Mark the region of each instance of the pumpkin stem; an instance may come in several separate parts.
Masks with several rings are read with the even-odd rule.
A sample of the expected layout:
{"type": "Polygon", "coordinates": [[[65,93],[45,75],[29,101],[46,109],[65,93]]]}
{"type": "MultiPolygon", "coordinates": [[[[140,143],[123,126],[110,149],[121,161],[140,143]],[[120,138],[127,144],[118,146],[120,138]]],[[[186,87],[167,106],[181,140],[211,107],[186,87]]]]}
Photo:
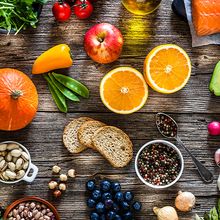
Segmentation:
{"type": "Polygon", "coordinates": [[[21,95],[23,95],[22,91],[18,90],[14,90],[16,91],[12,91],[11,96],[14,100],[18,99],[21,95]]]}

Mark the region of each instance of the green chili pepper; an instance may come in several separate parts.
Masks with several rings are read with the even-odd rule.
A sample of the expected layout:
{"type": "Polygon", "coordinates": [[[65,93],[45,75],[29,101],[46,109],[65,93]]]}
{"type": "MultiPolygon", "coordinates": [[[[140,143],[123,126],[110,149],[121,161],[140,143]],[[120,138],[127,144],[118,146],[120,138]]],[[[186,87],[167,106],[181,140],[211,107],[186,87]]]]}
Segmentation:
{"type": "Polygon", "coordinates": [[[53,99],[57,106],[60,111],[66,113],[68,109],[67,106],[66,102],[65,97],[53,84],[50,79],[47,75],[44,75],[44,77],[48,83],[48,86],[53,98],[53,99]]]}
{"type": "Polygon", "coordinates": [[[88,98],[89,96],[89,91],[86,86],[83,85],[83,84],[72,78],[61,74],[53,73],[52,74],[55,78],[58,81],[66,87],[76,93],[85,98],[88,98]]]}
{"type": "Polygon", "coordinates": [[[76,102],[80,101],[79,98],[62,84],[54,78],[54,77],[51,73],[47,74],[49,75],[49,77],[52,82],[61,93],[67,98],[71,100],[76,102]]]}

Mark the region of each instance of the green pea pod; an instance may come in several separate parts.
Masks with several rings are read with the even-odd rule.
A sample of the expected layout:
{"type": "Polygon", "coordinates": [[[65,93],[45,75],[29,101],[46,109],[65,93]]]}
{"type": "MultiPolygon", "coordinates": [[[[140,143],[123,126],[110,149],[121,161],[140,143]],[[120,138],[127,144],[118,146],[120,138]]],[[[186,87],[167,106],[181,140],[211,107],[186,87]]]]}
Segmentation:
{"type": "Polygon", "coordinates": [[[78,102],[80,101],[79,98],[62,84],[54,78],[54,76],[50,73],[48,74],[50,79],[52,82],[61,93],[67,98],[73,101],[78,102]]]}
{"type": "Polygon", "coordinates": [[[55,79],[58,81],[66,87],[76,93],[85,98],[88,98],[89,96],[89,91],[86,86],[83,85],[83,84],[76,80],[70,77],[60,74],[54,73],[53,71],[52,75],[56,78],[55,79]]]}
{"type": "Polygon", "coordinates": [[[44,77],[48,83],[48,86],[53,98],[53,99],[57,106],[60,111],[66,113],[68,109],[67,106],[66,102],[65,97],[53,84],[50,79],[47,75],[44,75],[44,77]]]}

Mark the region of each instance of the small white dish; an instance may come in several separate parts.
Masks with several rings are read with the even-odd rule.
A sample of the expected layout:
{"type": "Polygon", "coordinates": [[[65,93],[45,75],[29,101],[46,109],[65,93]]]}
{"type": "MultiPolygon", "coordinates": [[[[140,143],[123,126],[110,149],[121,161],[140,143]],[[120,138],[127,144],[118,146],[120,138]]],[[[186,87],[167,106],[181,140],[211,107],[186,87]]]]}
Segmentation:
{"type": "Polygon", "coordinates": [[[19,182],[22,181],[22,180],[27,182],[30,183],[34,181],[38,173],[38,167],[34,165],[31,161],[31,157],[29,151],[21,144],[17,142],[13,141],[4,141],[6,142],[1,142],[0,144],[9,144],[11,143],[19,145],[19,147],[23,149],[28,155],[30,159],[29,160],[29,164],[25,174],[22,178],[14,181],[5,181],[1,179],[0,178],[0,182],[7,184],[14,184],[19,182]],[[29,173],[32,172],[32,173],[30,176],[29,173]]]}
{"type": "Polygon", "coordinates": [[[146,185],[152,188],[157,189],[164,189],[169,187],[175,184],[180,178],[183,172],[184,168],[184,162],[182,154],[178,148],[173,144],[170,142],[163,140],[156,140],[148,142],[141,147],[136,156],[135,161],[135,170],[137,175],[142,182],[146,185]],[[150,183],[145,180],[144,179],[141,175],[138,168],[138,159],[140,154],[143,150],[144,149],[148,147],[153,144],[157,144],[160,143],[166,146],[173,148],[177,153],[180,159],[180,163],[181,167],[180,171],[176,179],[172,182],[166,185],[162,185],[158,186],[159,185],[154,185],[150,183]]]}

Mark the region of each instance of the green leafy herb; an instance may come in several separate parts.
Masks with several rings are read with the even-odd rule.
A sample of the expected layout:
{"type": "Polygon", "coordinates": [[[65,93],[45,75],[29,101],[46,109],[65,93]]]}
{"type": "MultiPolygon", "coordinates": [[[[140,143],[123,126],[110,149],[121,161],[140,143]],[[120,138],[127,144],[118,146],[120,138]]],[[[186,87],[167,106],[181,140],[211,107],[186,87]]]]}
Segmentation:
{"type": "Polygon", "coordinates": [[[30,26],[31,27],[36,28],[37,23],[38,21],[37,12],[34,8],[34,4],[44,4],[48,1],[46,0],[1,0],[0,3],[0,28],[5,29],[10,33],[11,31],[12,30],[16,32],[15,34],[17,34],[21,29],[25,29],[30,26]]]}
{"type": "Polygon", "coordinates": [[[219,220],[220,218],[220,199],[219,199],[216,207],[213,207],[209,212],[205,212],[204,215],[204,217],[199,217],[196,213],[195,217],[195,220],[219,220]]]}

